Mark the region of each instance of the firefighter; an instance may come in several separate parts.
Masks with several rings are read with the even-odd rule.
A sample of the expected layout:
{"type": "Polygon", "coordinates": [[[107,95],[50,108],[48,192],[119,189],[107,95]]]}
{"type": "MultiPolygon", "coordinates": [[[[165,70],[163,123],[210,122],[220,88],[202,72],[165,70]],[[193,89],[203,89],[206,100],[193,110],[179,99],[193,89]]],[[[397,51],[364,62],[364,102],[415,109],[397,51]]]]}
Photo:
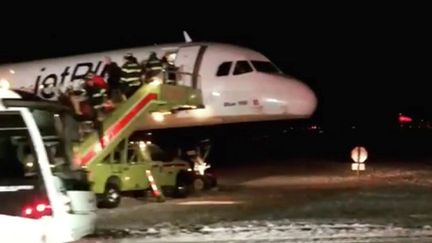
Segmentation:
{"type": "Polygon", "coordinates": [[[105,67],[103,73],[102,71],[102,75],[107,81],[109,87],[108,92],[108,96],[112,101],[119,100],[119,99],[121,95],[120,86],[120,80],[122,72],[120,67],[116,64],[118,63],[112,61],[110,57],[105,57],[105,67]]]}
{"type": "Polygon", "coordinates": [[[157,56],[155,52],[151,52],[151,53],[148,59],[145,67],[146,73],[146,83],[150,83],[152,80],[160,75],[163,69],[162,62],[157,56]]]}
{"type": "Polygon", "coordinates": [[[122,66],[121,71],[121,77],[120,81],[122,90],[122,92],[127,98],[131,97],[136,90],[140,87],[142,83],[141,80],[142,68],[135,57],[131,54],[128,54],[124,56],[125,62],[122,66]]]}
{"type": "Polygon", "coordinates": [[[165,77],[164,76],[166,84],[176,85],[177,83],[177,75],[178,67],[177,67],[170,61],[168,59],[165,55],[162,59],[163,71],[164,69],[165,77]]]}

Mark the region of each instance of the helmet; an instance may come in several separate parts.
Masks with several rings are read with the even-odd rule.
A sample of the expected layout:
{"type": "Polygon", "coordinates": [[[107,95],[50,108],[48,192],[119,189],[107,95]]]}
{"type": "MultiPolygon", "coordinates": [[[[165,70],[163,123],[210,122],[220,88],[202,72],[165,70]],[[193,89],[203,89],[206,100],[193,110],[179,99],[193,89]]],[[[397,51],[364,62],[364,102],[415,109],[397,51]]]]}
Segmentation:
{"type": "Polygon", "coordinates": [[[152,59],[157,58],[157,56],[156,52],[152,51],[149,56],[150,59],[154,58],[152,59]]]}
{"type": "Polygon", "coordinates": [[[128,53],[124,55],[124,59],[130,60],[134,58],[134,57],[132,53],[128,53]]]}

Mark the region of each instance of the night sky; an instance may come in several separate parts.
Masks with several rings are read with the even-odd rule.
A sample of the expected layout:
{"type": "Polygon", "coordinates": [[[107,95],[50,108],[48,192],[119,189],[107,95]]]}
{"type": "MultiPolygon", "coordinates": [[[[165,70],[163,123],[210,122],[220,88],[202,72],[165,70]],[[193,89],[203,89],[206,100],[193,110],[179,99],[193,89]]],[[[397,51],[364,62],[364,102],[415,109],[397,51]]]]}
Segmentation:
{"type": "Polygon", "coordinates": [[[128,12],[123,9],[118,12],[83,8],[70,14],[63,12],[65,5],[61,10],[42,12],[36,11],[29,15],[21,15],[25,22],[19,23],[15,21],[16,15],[2,17],[11,20],[1,28],[3,34],[0,49],[0,62],[3,63],[113,49],[183,41],[182,30],[187,30],[194,41],[210,41],[236,44],[257,50],[268,57],[285,72],[302,80],[311,86],[319,96],[319,107],[314,118],[324,125],[331,126],[352,125],[377,126],[386,125],[395,121],[397,112],[407,112],[419,117],[432,117],[432,106],[429,84],[432,80],[430,72],[431,56],[431,18],[426,8],[407,6],[329,6],[325,9],[317,5],[313,5],[302,8],[278,5],[258,6],[232,6],[230,2],[214,4],[207,2],[201,11],[184,11],[180,8],[174,7],[170,11],[166,11],[167,7],[150,7],[128,12]],[[218,5],[211,14],[205,11],[218,5]],[[210,24],[210,19],[216,21],[210,24]]]}

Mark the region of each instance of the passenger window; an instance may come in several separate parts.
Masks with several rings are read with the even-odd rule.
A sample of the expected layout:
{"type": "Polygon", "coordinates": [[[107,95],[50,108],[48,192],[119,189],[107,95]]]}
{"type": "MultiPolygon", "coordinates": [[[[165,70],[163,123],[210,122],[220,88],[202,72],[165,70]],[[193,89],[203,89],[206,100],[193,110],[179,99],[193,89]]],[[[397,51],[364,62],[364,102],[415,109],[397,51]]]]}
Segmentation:
{"type": "Polygon", "coordinates": [[[113,158],[112,163],[122,163],[122,160],[123,150],[126,144],[126,141],[124,140],[122,140],[116,148],[113,154],[113,158]]]}
{"type": "Polygon", "coordinates": [[[128,149],[127,160],[127,162],[133,164],[138,162],[138,158],[136,152],[136,150],[132,148],[130,149],[128,149]]]}
{"type": "Polygon", "coordinates": [[[219,67],[217,71],[216,76],[226,76],[228,75],[231,68],[232,62],[223,62],[219,67]]]}
{"type": "Polygon", "coordinates": [[[236,75],[244,74],[245,73],[252,72],[253,70],[249,63],[246,61],[238,61],[236,64],[233,74],[236,75]]]}
{"type": "Polygon", "coordinates": [[[122,151],[121,149],[116,149],[114,152],[113,159],[112,163],[121,163],[122,151]]]}

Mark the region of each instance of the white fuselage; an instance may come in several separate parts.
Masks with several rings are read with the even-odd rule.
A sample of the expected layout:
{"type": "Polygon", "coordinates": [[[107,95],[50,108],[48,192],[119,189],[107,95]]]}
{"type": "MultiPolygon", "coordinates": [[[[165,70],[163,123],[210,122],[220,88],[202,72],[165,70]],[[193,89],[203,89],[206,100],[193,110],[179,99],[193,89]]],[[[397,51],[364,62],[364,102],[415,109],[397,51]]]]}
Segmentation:
{"type": "Polygon", "coordinates": [[[205,109],[182,111],[172,115],[166,116],[164,122],[157,122],[150,117],[142,124],[142,129],[164,128],[194,126],[227,123],[284,119],[298,119],[310,117],[316,109],[317,101],[314,93],[308,86],[298,80],[283,74],[263,55],[252,50],[227,44],[205,43],[179,43],[156,46],[118,50],[59,58],[34,61],[0,66],[0,79],[8,79],[12,89],[20,89],[36,94],[45,99],[56,100],[59,87],[69,84],[80,78],[89,70],[101,73],[104,68],[104,57],[109,57],[120,66],[123,64],[123,55],[131,52],[140,61],[147,59],[151,52],[156,52],[160,58],[167,53],[176,53],[175,64],[182,72],[194,74],[192,75],[183,74],[179,83],[194,86],[201,89],[203,94],[205,109]]]}

